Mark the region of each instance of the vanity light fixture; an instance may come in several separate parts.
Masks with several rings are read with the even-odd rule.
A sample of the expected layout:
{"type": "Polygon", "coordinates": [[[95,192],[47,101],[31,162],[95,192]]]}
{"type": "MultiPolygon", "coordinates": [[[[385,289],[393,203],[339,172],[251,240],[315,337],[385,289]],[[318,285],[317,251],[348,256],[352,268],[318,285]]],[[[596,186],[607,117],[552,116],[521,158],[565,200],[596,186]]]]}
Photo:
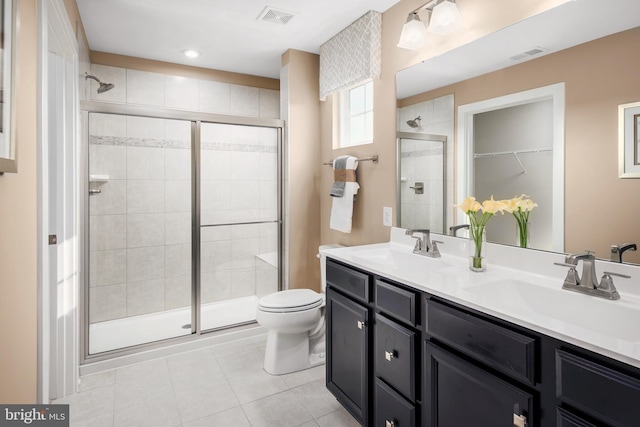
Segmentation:
{"type": "Polygon", "coordinates": [[[406,22],[403,27],[399,41],[397,45],[399,47],[411,50],[415,50],[425,45],[427,41],[427,30],[417,13],[415,11],[409,14],[406,22]]]}
{"type": "Polygon", "coordinates": [[[192,49],[186,49],[182,51],[182,54],[189,58],[196,58],[200,56],[200,52],[196,50],[192,49]]]}
{"type": "Polygon", "coordinates": [[[431,33],[442,35],[449,34],[458,30],[461,26],[461,17],[458,9],[455,0],[445,0],[435,6],[432,12],[428,30],[431,33]]]}
{"type": "Polygon", "coordinates": [[[415,50],[425,45],[428,38],[427,32],[442,35],[448,34],[458,30],[461,26],[461,17],[454,0],[432,0],[408,14],[407,22],[403,26],[399,42],[397,46],[403,48],[411,50],[415,50]],[[424,25],[418,14],[422,10],[427,10],[430,15],[428,30],[424,25]]]}

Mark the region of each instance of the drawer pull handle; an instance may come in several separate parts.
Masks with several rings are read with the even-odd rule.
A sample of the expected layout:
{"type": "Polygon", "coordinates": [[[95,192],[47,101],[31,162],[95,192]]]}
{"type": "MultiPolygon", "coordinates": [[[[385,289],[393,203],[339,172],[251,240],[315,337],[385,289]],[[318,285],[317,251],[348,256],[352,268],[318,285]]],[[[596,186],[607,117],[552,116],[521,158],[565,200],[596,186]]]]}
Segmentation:
{"type": "Polygon", "coordinates": [[[396,423],[395,425],[394,421],[385,420],[385,427],[396,427],[396,423]]]}
{"type": "Polygon", "coordinates": [[[357,321],[357,325],[358,329],[363,329],[366,325],[366,323],[362,321],[357,321]]]}
{"type": "Polygon", "coordinates": [[[387,361],[391,361],[394,357],[395,353],[395,351],[390,351],[392,352],[386,351],[385,352],[385,358],[387,361]]]}
{"type": "Polygon", "coordinates": [[[527,420],[525,416],[514,414],[513,419],[513,423],[514,427],[526,427],[527,425],[527,420]]]}

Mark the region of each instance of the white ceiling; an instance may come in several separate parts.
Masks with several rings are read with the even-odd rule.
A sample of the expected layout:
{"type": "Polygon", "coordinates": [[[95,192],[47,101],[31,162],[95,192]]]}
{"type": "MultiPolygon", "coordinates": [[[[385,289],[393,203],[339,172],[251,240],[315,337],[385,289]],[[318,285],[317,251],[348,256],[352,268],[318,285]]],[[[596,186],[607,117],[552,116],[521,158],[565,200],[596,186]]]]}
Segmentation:
{"type": "MultiPolygon", "coordinates": [[[[640,26],[640,0],[575,0],[527,19],[442,55],[400,71],[396,76],[397,98],[402,99],[510,66],[615,33],[640,26]],[[516,61],[509,58],[540,46],[547,49],[544,53],[516,61]]],[[[612,78],[615,78],[616,64],[610,64],[612,78]]],[[[638,48],[629,51],[629,55],[638,55],[638,48]]]]}
{"type": "Polygon", "coordinates": [[[78,5],[90,48],[94,51],[99,51],[266,77],[279,78],[282,54],[290,48],[309,52],[318,53],[321,45],[369,10],[384,11],[400,0],[174,0],[77,0],[78,5]],[[256,20],[267,5],[297,14],[286,26],[256,20]],[[201,51],[201,57],[194,59],[188,59],[180,53],[185,49],[195,49],[201,51]]]}

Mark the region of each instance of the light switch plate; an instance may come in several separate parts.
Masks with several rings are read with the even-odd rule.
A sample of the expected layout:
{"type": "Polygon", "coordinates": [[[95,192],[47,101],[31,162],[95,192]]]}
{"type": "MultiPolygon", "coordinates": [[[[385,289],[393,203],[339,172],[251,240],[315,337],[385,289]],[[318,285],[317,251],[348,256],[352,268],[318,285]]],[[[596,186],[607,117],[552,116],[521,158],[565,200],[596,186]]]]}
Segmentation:
{"type": "Polygon", "coordinates": [[[383,225],[391,227],[392,225],[392,208],[390,207],[383,207],[383,225]]]}

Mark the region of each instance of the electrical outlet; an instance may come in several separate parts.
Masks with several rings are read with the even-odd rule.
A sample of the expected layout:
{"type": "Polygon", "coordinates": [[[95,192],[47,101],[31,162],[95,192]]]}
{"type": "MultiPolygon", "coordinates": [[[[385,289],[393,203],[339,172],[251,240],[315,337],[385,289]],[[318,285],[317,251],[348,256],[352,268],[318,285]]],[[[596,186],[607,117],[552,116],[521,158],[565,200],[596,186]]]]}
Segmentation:
{"type": "Polygon", "coordinates": [[[390,207],[383,207],[383,225],[391,227],[392,225],[392,208],[390,207]]]}

